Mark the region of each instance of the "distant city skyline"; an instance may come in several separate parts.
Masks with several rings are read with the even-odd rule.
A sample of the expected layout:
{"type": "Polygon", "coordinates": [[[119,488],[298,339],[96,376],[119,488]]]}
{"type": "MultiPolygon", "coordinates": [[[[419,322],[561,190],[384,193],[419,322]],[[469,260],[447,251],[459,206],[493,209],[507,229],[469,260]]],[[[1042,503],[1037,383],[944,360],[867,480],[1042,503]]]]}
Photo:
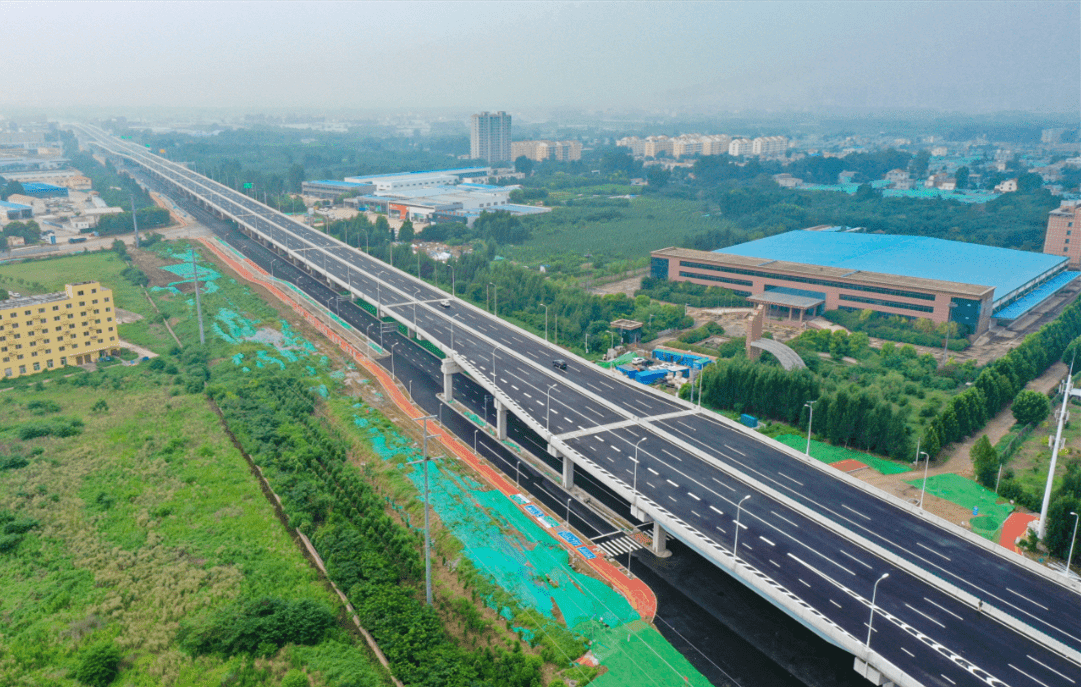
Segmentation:
{"type": "Polygon", "coordinates": [[[212,108],[387,111],[414,108],[483,111],[559,108],[695,112],[877,110],[925,110],[968,113],[1001,112],[1076,113],[1081,105],[1081,5],[1076,2],[900,2],[562,3],[430,3],[28,2],[0,0],[7,31],[0,50],[7,69],[0,90],[0,109],[56,108],[212,108]]]}

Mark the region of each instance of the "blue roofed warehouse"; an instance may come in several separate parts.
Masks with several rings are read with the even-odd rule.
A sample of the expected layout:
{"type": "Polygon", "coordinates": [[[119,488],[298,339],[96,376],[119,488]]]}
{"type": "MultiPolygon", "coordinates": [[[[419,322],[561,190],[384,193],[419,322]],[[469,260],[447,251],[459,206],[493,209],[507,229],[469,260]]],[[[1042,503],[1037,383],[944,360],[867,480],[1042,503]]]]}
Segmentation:
{"type": "Polygon", "coordinates": [[[840,230],[836,227],[816,227],[809,230],[792,231],[710,252],[678,248],[661,249],[652,253],[651,276],[727,288],[768,307],[771,314],[803,319],[832,309],[869,310],[912,318],[926,318],[938,323],[950,320],[966,326],[977,336],[988,329],[992,320],[1015,320],[1076,279],[1081,273],[1067,271],[1066,257],[916,236],[868,234],[840,230]]]}

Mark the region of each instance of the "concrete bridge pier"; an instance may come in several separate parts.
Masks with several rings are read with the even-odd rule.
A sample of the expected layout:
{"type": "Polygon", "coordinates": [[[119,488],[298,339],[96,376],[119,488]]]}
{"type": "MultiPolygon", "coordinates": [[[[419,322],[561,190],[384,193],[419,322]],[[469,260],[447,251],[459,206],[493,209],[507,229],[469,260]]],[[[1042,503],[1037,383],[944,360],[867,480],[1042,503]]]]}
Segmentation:
{"type": "Polygon", "coordinates": [[[444,402],[449,404],[453,402],[453,374],[462,372],[462,368],[451,358],[444,358],[441,363],[441,371],[443,375],[443,390],[444,402]]]}
{"type": "Polygon", "coordinates": [[[660,523],[654,520],[653,527],[653,541],[650,550],[656,557],[665,558],[671,556],[671,551],[666,548],[666,535],[660,523]]]}
{"type": "Polygon", "coordinates": [[[499,441],[505,441],[507,438],[507,408],[497,399],[493,398],[493,402],[495,406],[497,418],[496,426],[497,432],[497,437],[499,441]]]}

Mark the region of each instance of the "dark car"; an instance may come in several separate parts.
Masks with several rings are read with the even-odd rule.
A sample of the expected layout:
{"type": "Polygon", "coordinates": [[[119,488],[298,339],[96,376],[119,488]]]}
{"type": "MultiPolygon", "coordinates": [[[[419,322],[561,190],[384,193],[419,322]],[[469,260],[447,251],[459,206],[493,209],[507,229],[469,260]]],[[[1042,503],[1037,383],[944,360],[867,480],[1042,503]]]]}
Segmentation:
{"type": "Polygon", "coordinates": [[[562,370],[567,370],[567,362],[563,359],[555,359],[552,364],[554,368],[562,370]]]}

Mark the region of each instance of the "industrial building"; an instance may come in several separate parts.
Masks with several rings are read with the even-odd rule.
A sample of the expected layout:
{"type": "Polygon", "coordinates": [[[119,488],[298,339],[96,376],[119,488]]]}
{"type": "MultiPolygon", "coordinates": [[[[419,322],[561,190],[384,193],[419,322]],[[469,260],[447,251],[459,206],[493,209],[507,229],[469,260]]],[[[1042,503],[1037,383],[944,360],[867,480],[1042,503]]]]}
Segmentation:
{"type": "Polygon", "coordinates": [[[69,193],[69,189],[65,187],[41,182],[27,182],[21,184],[23,188],[23,195],[36,198],[68,197],[69,193]]]}
{"type": "Polygon", "coordinates": [[[34,212],[32,206],[25,205],[6,201],[0,201],[0,212],[3,212],[4,216],[7,220],[19,220],[32,219],[34,212]]]}
{"type": "Polygon", "coordinates": [[[483,112],[472,116],[471,123],[471,141],[470,155],[472,159],[484,160],[489,163],[511,161],[511,133],[512,117],[501,110],[496,113],[483,112]]]}
{"type": "Polygon", "coordinates": [[[66,284],[64,292],[10,299],[0,302],[0,367],[5,378],[14,378],[65,366],[89,363],[107,353],[118,354],[119,344],[112,291],[95,281],[66,284]]]}
{"type": "Polygon", "coordinates": [[[345,193],[355,192],[360,193],[370,193],[375,190],[374,185],[348,181],[330,180],[302,181],[302,195],[325,199],[333,199],[345,193]]]}
{"type": "Polygon", "coordinates": [[[820,226],[781,234],[711,252],[669,247],[652,253],[651,273],[653,277],[725,288],[767,307],[770,314],[802,320],[832,309],[865,310],[911,318],[926,318],[937,323],[953,320],[978,335],[987,330],[993,320],[1006,323],[1017,319],[1081,276],[1068,268],[1068,257],[985,246],[926,237],[859,233],[839,227],[820,226]]]}

